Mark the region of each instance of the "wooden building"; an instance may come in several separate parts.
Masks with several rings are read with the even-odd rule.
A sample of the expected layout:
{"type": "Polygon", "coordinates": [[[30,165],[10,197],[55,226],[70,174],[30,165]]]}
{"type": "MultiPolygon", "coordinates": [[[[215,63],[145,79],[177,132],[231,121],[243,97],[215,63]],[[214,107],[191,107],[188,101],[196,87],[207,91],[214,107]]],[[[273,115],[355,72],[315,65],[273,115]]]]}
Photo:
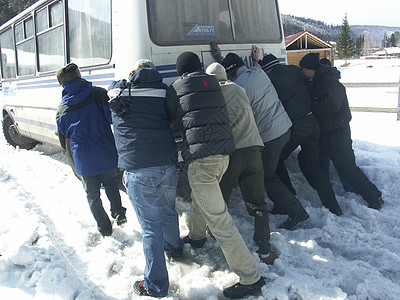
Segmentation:
{"type": "Polygon", "coordinates": [[[319,53],[320,58],[326,57],[331,60],[332,66],[334,65],[334,49],[333,45],[323,40],[318,37],[307,31],[303,31],[298,33],[291,35],[285,38],[285,43],[287,54],[287,58],[288,64],[298,65],[303,56],[311,52],[319,53]]]}

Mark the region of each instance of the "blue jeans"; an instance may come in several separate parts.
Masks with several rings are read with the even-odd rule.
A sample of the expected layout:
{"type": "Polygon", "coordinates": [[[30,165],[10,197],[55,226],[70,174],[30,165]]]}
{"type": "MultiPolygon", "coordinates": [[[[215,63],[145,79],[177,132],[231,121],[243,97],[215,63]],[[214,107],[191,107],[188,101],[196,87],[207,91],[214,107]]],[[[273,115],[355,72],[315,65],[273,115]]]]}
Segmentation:
{"type": "Polygon", "coordinates": [[[183,248],[183,243],[180,238],[178,216],[175,207],[176,188],[178,177],[178,171],[175,165],[166,165],[168,166],[151,167],[124,172],[124,183],[130,200],[135,210],[137,217],[142,229],[144,255],[146,260],[146,266],[144,272],[144,286],[151,296],[155,296],[162,297],[167,295],[169,284],[168,274],[165,260],[164,251],[171,252],[183,248]]]}

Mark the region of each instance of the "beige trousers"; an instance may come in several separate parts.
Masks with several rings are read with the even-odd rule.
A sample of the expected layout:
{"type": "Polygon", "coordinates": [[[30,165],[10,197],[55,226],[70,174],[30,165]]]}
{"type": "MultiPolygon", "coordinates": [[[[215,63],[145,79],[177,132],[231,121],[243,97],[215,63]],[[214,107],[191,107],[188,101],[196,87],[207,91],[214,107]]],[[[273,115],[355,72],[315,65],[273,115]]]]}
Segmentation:
{"type": "Polygon", "coordinates": [[[256,264],[243,239],[235,225],[224,200],[219,185],[221,179],[228,166],[229,160],[229,156],[223,155],[215,155],[193,161],[188,165],[188,179],[192,192],[192,205],[189,217],[189,235],[191,239],[196,240],[205,238],[206,223],[218,242],[223,252],[228,264],[232,271],[240,277],[240,283],[248,285],[256,282],[261,278],[256,264]]]}

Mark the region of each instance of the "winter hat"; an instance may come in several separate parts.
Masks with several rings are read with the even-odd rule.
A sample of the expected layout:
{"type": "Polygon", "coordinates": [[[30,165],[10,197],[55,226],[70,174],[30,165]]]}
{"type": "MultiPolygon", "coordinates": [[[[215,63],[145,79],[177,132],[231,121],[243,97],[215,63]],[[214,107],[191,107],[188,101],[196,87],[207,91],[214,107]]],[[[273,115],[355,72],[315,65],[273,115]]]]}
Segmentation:
{"type": "Polygon", "coordinates": [[[308,53],[302,58],[299,65],[300,65],[300,67],[308,69],[316,70],[318,69],[320,65],[319,54],[315,53],[308,53]]]}
{"type": "Polygon", "coordinates": [[[222,81],[227,80],[227,77],[225,69],[222,65],[216,62],[214,62],[207,67],[206,72],[207,74],[214,75],[217,79],[218,81],[222,81]]]}
{"type": "Polygon", "coordinates": [[[237,54],[233,53],[228,53],[224,59],[223,60],[222,64],[227,72],[229,72],[236,68],[238,68],[244,65],[244,63],[242,59],[237,54]]]}
{"type": "Polygon", "coordinates": [[[144,68],[148,68],[155,69],[154,63],[151,60],[147,59],[140,59],[134,63],[132,71],[130,73],[128,78],[131,80],[132,80],[132,77],[135,73],[144,68]]]}
{"type": "Polygon", "coordinates": [[[79,69],[77,65],[74,63],[69,63],[64,67],[60,69],[56,72],[57,79],[60,85],[64,85],[65,83],[74,79],[81,78],[81,74],[79,69]]]}
{"type": "Polygon", "coordinates": [[[329,59],[325,57],[323,58],[321,58],[320,61],[321,64],[331,66],[331,63],[329,59]]]}
{"type": "Polygon", "coordinates": [[[265,71],[275,66],[280,64],[277,58],[272,54],[269,54],[264,56],[260,64],[261,68],[265,71]]]}
{"type": "Polygon", "coordinates": [[[133,66],[133,71],[135,71],[135,72],[142,68],[150,68],[155,69],[155,65],[154,64],[151,60],[147,59],[141,59],[137,61],[136,61],[133,66]]]}
{"type": "Polygon", "coordinates": [[[202,65],[199,58],[195,53],[191,52],[182,52],[178,57],[176,62],[176,66],[177,72],[179,76],[183,75],[185,73],[189,73],[197,71],[202,70],[202,65]]]}

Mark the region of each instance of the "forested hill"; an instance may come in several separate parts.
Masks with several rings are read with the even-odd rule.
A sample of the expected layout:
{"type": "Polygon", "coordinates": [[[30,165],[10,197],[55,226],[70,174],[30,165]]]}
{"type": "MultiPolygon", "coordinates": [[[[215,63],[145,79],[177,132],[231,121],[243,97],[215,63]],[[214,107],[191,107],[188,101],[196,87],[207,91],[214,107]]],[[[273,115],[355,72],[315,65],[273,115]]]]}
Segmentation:
{"type": "MultiPolygon", "coordinates": [[[[324,40],[329,41],[336,41],[338,35],[340,31],[341,25],[329,25],[321,21],[300,17],[290,15],[286,15],[282,14],[282,18],[285,37],[297,33],[301,31],[306,30],[314,34],[324,40]]],[[[400,32],[400,27],[377,26],[367,25],[350,25],[351,31],[354,38],[367,32],[372,43],[376,44],[380,44],[384,38],[385,34],[389,37],[393,32],[398,31],[400,32]]]]}
{"type": "Polygon", "coordinates": [[[326,41],[336,41],[338,35],[340,31],[340,25],[328,25],[324,22],[312,19],[302,17],[298,17],[290,15],[286,15],[282,14],[282,18],[284,33],[285,37],[302,31],[306,30],[326,41]]]}

